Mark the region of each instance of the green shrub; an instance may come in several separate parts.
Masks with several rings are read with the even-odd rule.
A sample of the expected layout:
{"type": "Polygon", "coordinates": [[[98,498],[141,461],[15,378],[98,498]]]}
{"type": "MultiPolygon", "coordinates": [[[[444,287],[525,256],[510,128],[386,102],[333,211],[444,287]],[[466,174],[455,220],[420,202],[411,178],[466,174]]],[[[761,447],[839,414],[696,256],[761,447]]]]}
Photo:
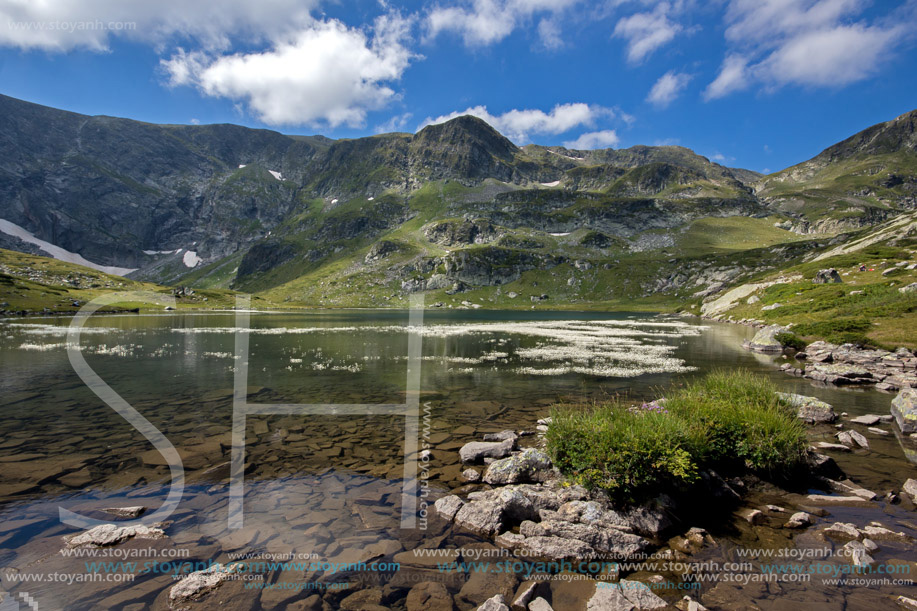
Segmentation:
{"type": "Polygon", "coordinates": [[[775,339],[780,342],[783,346],[792,348],[798,351],[803,351],[808,344],[793,333],[789,332],[782,332],[774,335],[775,339]]]}
{"type": "Polygon", "coordinates": [[[859,318],[842,318],[833,320],[800,324],[794,327],[794,331],[797,335],[822,337],[829,342],[839,344],[847,343],[862,344],[868,343],[865,333],[873,327],[870,320],[859,318]]]}
{"type": "Polygon", "coordinates": [[[557,406],[552,413],[553,421],[547,433],[548,449],[556,465],[565,474],[586,487],[602,489],[615,498],[632,500],[693,483],[702,469],[713,468],[726,472],[753,471],[765,476],[782,477],[792,473],[804,458],[805,432],[792,407],[777,398],[774,387],[765,377],[740,372],[715,372],[698,381],[670,394],[662,407],[652,404],[629,408],[617,401],[594,406],[557,406]]]}

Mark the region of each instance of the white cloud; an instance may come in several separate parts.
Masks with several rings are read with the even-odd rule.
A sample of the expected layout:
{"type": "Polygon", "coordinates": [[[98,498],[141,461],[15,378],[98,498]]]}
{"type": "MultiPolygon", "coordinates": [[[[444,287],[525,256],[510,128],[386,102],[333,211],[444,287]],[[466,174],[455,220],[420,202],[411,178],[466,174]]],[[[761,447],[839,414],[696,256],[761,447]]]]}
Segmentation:
{"type": "Polygon", "coordinates": [[[545,47],[549,49],[557,49],[563,46],[564,42],[561,33],[561,28],[557,21],[558,20],[545,18],[540,21],[537,28],[540,40],[545,47]]]}
{"type": "Polygon", "coordinates": [[[885,29],[856,25],[838,27],[796,35],[775,51],[758,66],[763,79],[777,84],[794,83],[804,85],[831,86],[844,85],[864,79],[876,71],[899,34],[898,29],[885,29]]]}
{"type": "Polygon", "coordinates": [[[747,71],[748,61],[745,57],[738,55],[729,55],[724,60],[717,78],[709,84],[704,93],[705,100],[716,99],[745,88],[749,85],[749,76],[747,71]]]}
{"type": "Polygon", "coordinates": [[[565,142],[564,146],[571,149],[578,150],[588,150],[613,147],[619,143],[619,138],[614,130],[603,130],[599,131],[585,133],[579,136],[576,140],[565,142]]]}
{"type": "MultiPolygon", "coordinates": [[[[558,15],[582,0],[472,0],[463,2],[459,5],[446,6],[438,5],[427,14],[426,24],[428,37],[432,39],[444,32],[451,32],[461,35],[466,46],[484,46],[496,43],[507,37],[521,24],[540,14],[558,15]]],[[[557,23],[547,23],[543,20],[539,25],[539,34],[544,44],[549,47],[555,46],[560,39],[557,23]]]]}
{"type": "Polygon", "coordinates": [[[582,103],[558,104],[548,113],[538,109],[512,110],[500,115],[492,115],[485,106],[475,106],[459,112],[455,112],[435,118],[428,118],[422,123],[421,128],[427,125],[441,123],[463,115],[472,115],[482,119],[512,140],[520,143],[528,140],[531,134],[560,134],[576,127],[592,125],[598,118],[614,116],[614,111],[608,108],[582,103]]]}
{"type": "Polygon", "coordinates": [[[180,52],[161,64],[170,77],[170,85],[195,85],[206,95],[244,101],[259,119],[270,125],[317,124],[359,126],[363,124],[367,111],[383,107],[397,95],[388,85],[400,78],[413,56],[404,44],[411,22],[396,15],[386,15],[376,19],[372,39],[362,30],[350,28],[336,20],[313,23],[288,40],[275,43],[271,49],[263,52],[239,53],[214,57],[202,52],[180,52]]]}
{"type": "Polygon", "coordinates": [[[670,20],[669,14],[673,7],[668,3],[664,2],[657,5],[652,12],[638,13],[621,19],[617,22],[613,35],[628,40],[628,61],[632,63],[640,63],[656,50],[672,40],[683,29],[681,25],[670,20]]]}
{"type": "Polygon", "coordinates": [[[255,3],[248,0],[222,0],[218,4],[180,0],[8,0],[0,3],[0,45],[26,49],[40,49],[62,52],[80,48],[98,51],[106,51],[111,39],[117,37],[158,44],[175,37],[195,42],[209,49],[226,49],[231,40],[265,41],[292,31],[311,21],[310,12],[317,4],[317,0],[261,0],[255,3]]]}
{"type": "Polygon", "coordinates": [[[706,89],[704,96],[708,100],[722,97],[757,83],[771,89],[790,84],[809,86],[836,87],[860,81],[874,74],[892,54],[894,49],[917,31],[916,5],[912,0],[872,23],[860,17],[867,4],[859,0],[730,0],[726,13],[726,38],[733,49],[724,61],[718,76],[706,89]]]}
{"type": "Polygon", "coordinates": [[[690,74],[678,73],[674,71],[669,71],[658,79],[651,89],[647,97],[647,101],[659,108],[664,108],[670,105],[686,87],[692,78],[690,74]]]}
{"type": "Polygon", "coordinates": [[[393,116],[387,121],[377,126],[374,131],[378,134],[385,133],[399,132],[404,130],[404,128],[413,117],[413,113],[408,112],[393,116]]]}

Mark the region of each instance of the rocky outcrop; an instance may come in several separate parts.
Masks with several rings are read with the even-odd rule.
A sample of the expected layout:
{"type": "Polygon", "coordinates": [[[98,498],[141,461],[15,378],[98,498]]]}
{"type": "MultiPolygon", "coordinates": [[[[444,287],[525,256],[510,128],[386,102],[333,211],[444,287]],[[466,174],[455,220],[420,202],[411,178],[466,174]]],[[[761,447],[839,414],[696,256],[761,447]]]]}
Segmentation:
{"type": "Polygon", "coordinates": [[[454,251],[448,254],[444,259],[446,275],[454,281],[473,286],[495,286],[505,284],[519,279],[523,272],[536,269],[548,269],[561,263],[564,259],[551,255],[543,255],[521,250],[490,246],[454,251]]]}
{"type": "Polygon", "coordinates": [[[877,389],[886,391],[917,387],[917,357],[909,350],[901,348],[893,352],[876,349],[864,349],[851,344],[837,345],[822,341],[817,341],[808,345],[803,352],[797,354],[796,359],[804,363],[803,368],[797,367],[790,363],[783,364],[780,368],[788,373],[835,385],[861,385],[874,384],[877,389]]]}
{"type": "Polygon", "coordinates": [[[423,231],[428,240],[443,246],[462,246],[476,244],[486,244],[494,241],[499,238],[500,234],[492,223],[484,219],[470,220],[459,221],[445,221],[426,226],[423,231]]]}
{"type": "Polygon", "coordinates": [[[813,283],[819,284],[836,283],[842,283],[843,281],[838,271],[832,267],[827,269],[822,269],[818,271],[813,279],[813,283]]]}
{"type": "MultiPolygon", "coordinates": [[[[508,457],[490,462],[483,479],[496,488],[470,492],[465,500],[454,494],[435,501],[434,508],[441,517],[478,534],[493,537],[498,544],[514,550],[521,550],[528,556],[554,560],[600,556],[619,559],[631,558],[646,551],[651,546],[647,536],[657,536],[672,523],[662,508],[672,504],[670,500],[633,507],[621,512],[613,508],[606,497],[593,495],[580,486],[563,486],[549,457],[537,448],[527,448],[508,457]]],[[[498,453],[509,450],[516,439],[516,434],[510,430],[488,436],[495,441],[468,443],[461,449],[463,460],[483,457],[482,452],[498,453]]]]}

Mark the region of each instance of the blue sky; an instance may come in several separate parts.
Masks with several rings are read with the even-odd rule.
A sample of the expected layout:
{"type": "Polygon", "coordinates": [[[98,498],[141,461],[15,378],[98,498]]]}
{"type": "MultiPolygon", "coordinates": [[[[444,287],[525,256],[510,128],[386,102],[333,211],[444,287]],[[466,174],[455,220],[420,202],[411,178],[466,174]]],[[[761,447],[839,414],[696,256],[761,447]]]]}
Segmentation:
{"type": "Polygon", "coordinates": [[[726,165],[772,172],[806,159],[860,129],[917,108],[917,1],[797,0],[607,0],[442,0],[435,2],[284,0],[224,0],[219,3],[158,0],[46,0],[42,3],[0,0],[0,93],[81,113],[113,115],[160,123],[228,122],[291,133],[351,137],[387,131],[415,131],[426,123],[469,112],[482,117],[520,145],[531,142],[580,148],[625,147],[637,144],[681,144],[726,165]]]}

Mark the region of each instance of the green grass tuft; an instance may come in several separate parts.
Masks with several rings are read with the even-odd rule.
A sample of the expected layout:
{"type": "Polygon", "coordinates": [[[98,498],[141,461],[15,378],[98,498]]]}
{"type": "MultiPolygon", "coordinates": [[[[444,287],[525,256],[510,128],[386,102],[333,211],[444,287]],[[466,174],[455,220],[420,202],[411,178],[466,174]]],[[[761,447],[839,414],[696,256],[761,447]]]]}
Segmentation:
{"type": "Polygon", "coordinates": [[[778,398],[773,384],[763,377],[743,371],[719,371],[670,394],[660,408],[653,404],[629,408],[617,401],[591,406],[556,406],[552,413],[553,421],[547,433],[548,448],[556,465],[566,475],[586,487],[601,489],[618,500],[637,500],[668,489],[683,487],[696,481],[701,470],[712,468],[729,473],[750,470],[767,477],[782,478],[794,472],[804,459],[805,431],[793,408],[778,398]]]}

